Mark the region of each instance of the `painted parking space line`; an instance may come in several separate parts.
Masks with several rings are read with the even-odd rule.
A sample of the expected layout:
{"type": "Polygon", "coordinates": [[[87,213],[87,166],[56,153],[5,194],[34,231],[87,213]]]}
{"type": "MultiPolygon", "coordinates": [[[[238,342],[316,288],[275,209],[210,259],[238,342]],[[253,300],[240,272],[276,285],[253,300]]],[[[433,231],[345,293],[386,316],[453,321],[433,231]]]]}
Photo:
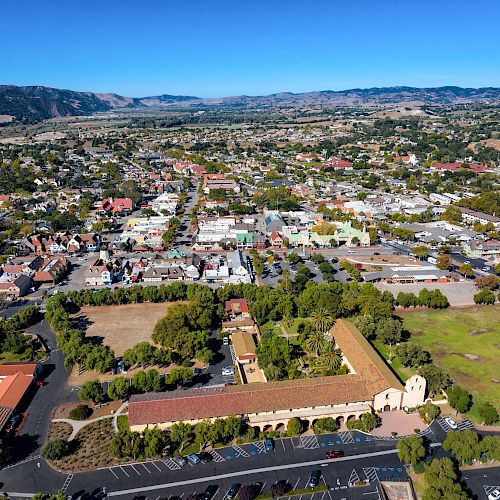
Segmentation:
{"type": "Polygon", "coordinates": [[[169,469],[173,471],[176,470],[180,469],[180,466],[175,462],[171,459],[170,458],[162,461],[169,469]]]}
{"type": "Polygon", "coordinates": [[[483,488],[487,497],[494,491],[497,489],[499,489],[500,491],[500,487],[499,485],[495,486],[487,485],[483,485],[483,488]]]}
{"type": "Polygon", "coordinates": [[[300,441],[302,449],[315,449],[320,447],[317,437],[313,434],[314,435],[302,436],[300,437],[300,441]]]}
{"type": "Polygon", "coordinates": [[[349,485],[353,485],[358,482],[360,481],[359,475],[355,469],[353,469],[350,475],[348,482],[349,485]]]}
{"type": "Polygon", "coordinates": [[[122,466],[119,466],[119,467],[124,473],[127,477],[131,477],[129,475],[122,466]]]}
{"type": "Polygon", "coordinates": [[[213,457],[213,461],[216,462],[221,462],[225,461],[224,457],[221,454],[214,450],[213,450],[208,453],[213,457]]]}
{"type": "Polygon", "coordinates": [[[114,475],[116,479],[118,479],[118,475],[113,471],[113,468],[109,468],[109,471],[114,475]]]}
{"type": "Polygon", "coordinates": [[[139,475],[141,475],[139,471],[133,466],[135,465],[130,465],[131,468],[139,475]]]}
{"type": "Polygon", "coordinates": [[[148,473],[151,474],[151,470],[150,472],[149,470],[143,462],[142,464],[141,464],[148,473]]]}
{"type": "Polygon", "coordinates": [[[344,432],[339,432],[339,436],[343,444],[349,444],[354,443],[354,439],[352,435],[349,431],[342,431],[344,432]]]}
{"type": "Polygon", "coordinates": [[[158,471],[160,471],[161,473],[162,469],[154,462],[150,462],[151,464],[152,465],[158,469],[158,471]]]}
{"type": "Polygon", "coordinates": [[[250,456],[243,448],[237,445],[234,445],[232,448],[237,452],[236,457],[242,457],[246,458],[250,456]]]}
{"type": "Polygon", "coordinates": [[[72,479],[73,479],[73,474],[69,474],[66,478],[64,483],[62,487],[61,486],[61,490],[64,494],[68,488],[70,484],[72,479]]]}
{"type": "Polygon", "coordinates": [[[363,471],[366,477],[370,482],[378,480],[378,478],[377,469],[373,467],[369,467],[367,468],[363,468],[363,471]]]}

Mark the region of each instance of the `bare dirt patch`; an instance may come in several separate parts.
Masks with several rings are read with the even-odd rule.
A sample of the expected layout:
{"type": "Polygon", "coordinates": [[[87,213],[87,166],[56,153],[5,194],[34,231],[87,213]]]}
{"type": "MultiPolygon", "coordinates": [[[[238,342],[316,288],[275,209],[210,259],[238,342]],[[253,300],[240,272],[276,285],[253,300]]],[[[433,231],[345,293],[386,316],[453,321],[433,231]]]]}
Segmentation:
{"type": "MultiPolygon", "coordinates": [[[[90,404],[87,405],[92,409],[92,413],[87,420],[97,418],[103,416],[108,416],[113,414],[121,405],[121,401],[114,401],[97,406],[90,404]]],[[[59,406],[54,409],[53,416],[54,419],[70,418],[70,412],[75,408],[83,404],[88,404],[81,402],[77,402],[73,403],[67,403],[59,406]]]]}
{"type": "Polygon", "coordinates": [[[121,356],[125,350],[143,341],[151,342],[151,336],[155,325],[158,320],[165,316],[167,309],[172,306],[173,303],[147,303],[107,306],[85,306],[72,318],[81,322],[86,329],[86,337],[91,341],[109,346],[117,356],[121,356]]]}
{"type": "Polygon", "coordinates": [[[62,439],[67,440],[71,434],[72,430],[72,426],[65,422],[51,422],[49,428],[47,437],[47,441],[54,439],[62,439]]]}

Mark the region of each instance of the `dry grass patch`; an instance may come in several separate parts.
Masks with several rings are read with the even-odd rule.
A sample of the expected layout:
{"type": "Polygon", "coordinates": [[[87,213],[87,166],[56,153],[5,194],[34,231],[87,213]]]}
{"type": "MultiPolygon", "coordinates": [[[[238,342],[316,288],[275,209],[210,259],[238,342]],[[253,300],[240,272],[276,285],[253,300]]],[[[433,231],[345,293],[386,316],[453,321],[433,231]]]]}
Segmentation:
{"type": "Polygon", "coordinates": [[[150,342],[153,329],[157,321],[165,316],[167,309],[178,302],[169,302],[165,303],[146,303],[106,306],[85,306],[72,318],[80,321],[86,329],[86,337],[90,340],[109,346],[117,356],[121,356],[125,350],[143,341],[150,342]]]}
{"type": "Polygon", "coordinates": [[[47,437],[47,441],[55,439],[62,439],[67,440],[71,434],[72,430],[72,426],[65,422],[51,422],[49,426],[47,437]]]}
{"type": "Polygon", "coordinates": [[[73,451],[62,459],[52,461],[53,466],[58,470],[67,471],[81,471],[93,469],[106,466],[115,463],[115,459],[110,453],[109,448],[113,434],[112,427],[112,419],[110,418],[86,425],[77,435],[73,442],[75,447],[73,451]]]}

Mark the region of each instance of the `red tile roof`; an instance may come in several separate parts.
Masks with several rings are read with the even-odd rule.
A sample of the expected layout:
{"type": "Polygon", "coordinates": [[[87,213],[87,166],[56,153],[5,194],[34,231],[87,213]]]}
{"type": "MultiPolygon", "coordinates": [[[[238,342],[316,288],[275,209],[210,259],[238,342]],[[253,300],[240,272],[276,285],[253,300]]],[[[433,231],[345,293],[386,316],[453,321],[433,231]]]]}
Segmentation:
{"type": "Polygon", "coordinates": [[[28,376],[18,371],[16,374],[7,376],[0,380],[0,406],[3,407],[15,409],[17,407],[33,380],[33,376],[28,376]]]}
{"type": "Polygon", "coordinates": [[[249,311],[248,303],[247,303],[246,299],[242,298],[238,299],[232,299],[225,302],[225,312],[242,313],[248,313],[249,311]]]}
{"type": "Polygon", "coordinates": [[[24,363],[20,362],[18,363],[10,363],[0,364],[0,377],[4,377],[9,375],[13,375],[19,372],[27,376],[33,376],[37,365],[36,363],[24,363]]]}
{"type": "Polygon", "coordinates": [[[339,319],[331,331],[332,336],[353,368],[355,373],[344,375],[266,383],[257,383],[217,388],[207,388],[175,391],[168,393],[153,393],[131,396],[129,407],[129,425],[141,425],[227,416],[231,414],[240,415],[263,412],[372,401],[375,395],[389,388],[404,390],[401,383],[360,332],[352,323],[339,319]]]}
{"type": "Polygon", "coordinates": [[[434,170],[446,170],[451,171],[468,170],[472,171],[476,173],[484,173],[488,169],[484,166],[474,163],[469,164],[462,162],[455,162],[451,163],[446,163],[436,164],[430,167],[434,170]]]}

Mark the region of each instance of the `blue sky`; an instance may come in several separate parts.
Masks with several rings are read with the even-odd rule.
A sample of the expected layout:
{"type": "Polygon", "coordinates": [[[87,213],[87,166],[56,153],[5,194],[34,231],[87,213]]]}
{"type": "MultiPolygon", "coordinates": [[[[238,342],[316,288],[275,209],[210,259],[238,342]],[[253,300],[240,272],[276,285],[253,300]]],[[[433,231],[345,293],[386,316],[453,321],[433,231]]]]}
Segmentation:
{"type": "Polygon", "coordinates": [[[469,87],[500,86],[500,0],[266,0],[0,0],[1,12],[0,45],[0,82],[21,85],[42,85],[79,90],[116,93],[137,97],[164,93],[215,97],[240,94],[259,95],[283,91],[299,92],[317,90],[399,85],[424,86],[456,85],[469,87]]]}

